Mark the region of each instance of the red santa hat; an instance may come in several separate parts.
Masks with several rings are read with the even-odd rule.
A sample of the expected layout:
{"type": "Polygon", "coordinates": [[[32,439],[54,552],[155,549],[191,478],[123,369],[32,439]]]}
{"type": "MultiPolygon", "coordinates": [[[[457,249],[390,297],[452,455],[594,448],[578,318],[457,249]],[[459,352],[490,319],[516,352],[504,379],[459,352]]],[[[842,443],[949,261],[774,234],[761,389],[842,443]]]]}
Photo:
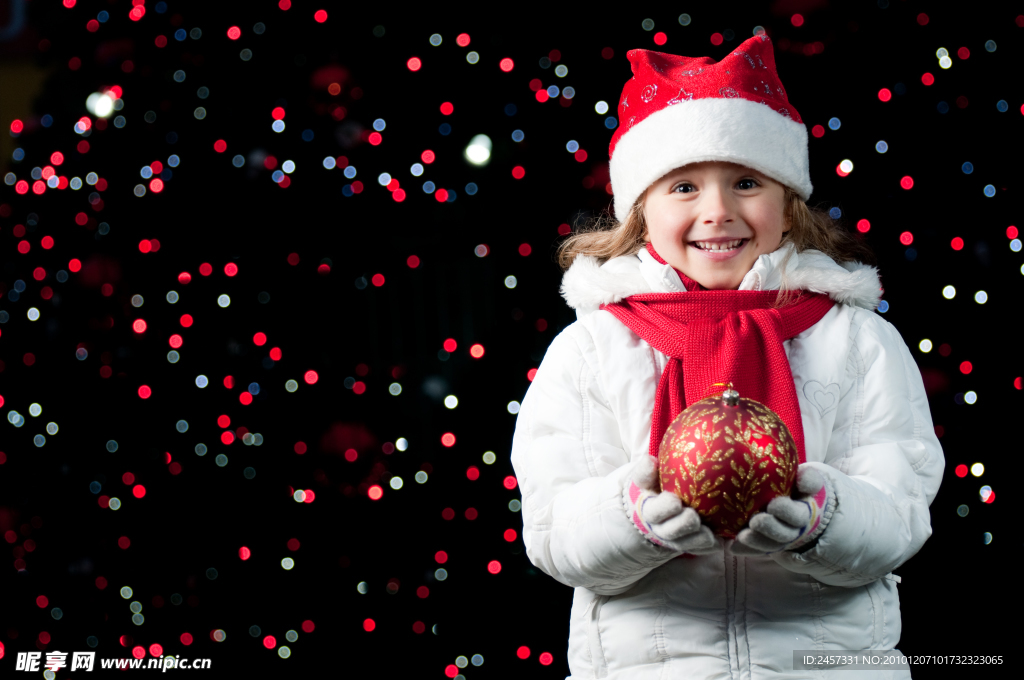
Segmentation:
{"type": "Polygon", "coordinates": [[[710,57],[692,58],[639,49],[627,52],[634,76],[624,86],[618,110],[620,123],[610,143],[610,171],[616,219],[624,221],[637,198],[653,183],[677,167],[704,161],[727,161],[750,167],[795,190],[805,202],[812,192],[809,168],[807,129],[795,108],[791,105],[777,73],[771,40],[763,34],[750,38],[716,64],[710,57]]]}

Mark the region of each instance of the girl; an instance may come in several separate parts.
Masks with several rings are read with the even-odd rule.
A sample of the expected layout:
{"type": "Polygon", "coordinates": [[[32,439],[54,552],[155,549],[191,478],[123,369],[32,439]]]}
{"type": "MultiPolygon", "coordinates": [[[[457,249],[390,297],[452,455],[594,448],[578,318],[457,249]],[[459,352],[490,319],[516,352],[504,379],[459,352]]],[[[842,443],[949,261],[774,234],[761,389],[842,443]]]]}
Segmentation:
{"type": "MultiPolygon", "coordinates": [[[[559,249],[564,275],[561,292],[578,319],[554,339],[521,406],[511,456],[523,495],[523,538],[530,561],[554,579],[575,588],[567,652],[572,678],[821,678],[823,671],[804,668],[796,657],[851,649],[893,653],[902,632],[895,570],[918,551],[931,533],[929,509],[945,467],[918,369],[899,333],[873,311],[880,298],[880,281],[861,244],[805,204],[811,193],[806,129],[777,77],[770,40],[759,34],[718,63],[640,50],[628,52],[634,75],[624,88],[610,154],[616,225],[608,229],[573,235],[559,249]],[[654,458],[666,426],[687,405],[722,390],[711,381],[743,381],[784,420],[802,446],[794,497],[777,498],[732,540],[720,539],[671,493],[660,492],[654,458]]],[[[872,679],[909,677],[908,669],[865,672],[872,679]]],[[[852,680],[862,673],[847,670],[837,677],[852,680]]]]}

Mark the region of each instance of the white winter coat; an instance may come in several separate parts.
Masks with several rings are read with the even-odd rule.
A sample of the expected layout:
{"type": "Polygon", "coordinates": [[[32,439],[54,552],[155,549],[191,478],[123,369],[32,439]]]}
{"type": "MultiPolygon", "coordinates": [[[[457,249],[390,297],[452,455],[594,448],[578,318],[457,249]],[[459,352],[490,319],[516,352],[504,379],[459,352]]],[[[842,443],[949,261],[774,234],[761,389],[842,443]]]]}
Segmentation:
{"type": "MultiPolygon", "coordinates": [[[[658,264],[646,250],[599,264],[595,258],[579,256],[563,277],[562,294],[579,319],[554,338],[521,405],[513,440],[512,461],[522,493],[523,537],[531,563],[558,581],[574,588],[567,656],[572,679],[822,678],[821,671],[793,671],[793,650],[894,650],[902,631],[895,570],[918,551],[931,533],[929,507],[939,487],[944,465],[919,370],[897,330],[873,311],[881,294],[877,270],[860,264],[844,268],[816,250],[796,254],[787,246],[759,258],[740,286],[742,290],[778,290],[785,258],[788,287],[829,294],[838,303],[813,327],[784,343],[800,403],[807,461],[830,477],[837,497],[837,510],[814,549],[749,558],[726,552],[687,559],[644,538],[626,517],[621,493],[633,460],[647,454],[655,392],[667,358],[598,306],[644,292],[686,292],[672,266],[658,264]]],[[[907,678],[910,672],[843,671],[834,676],[842,680],[907,678]]]]}

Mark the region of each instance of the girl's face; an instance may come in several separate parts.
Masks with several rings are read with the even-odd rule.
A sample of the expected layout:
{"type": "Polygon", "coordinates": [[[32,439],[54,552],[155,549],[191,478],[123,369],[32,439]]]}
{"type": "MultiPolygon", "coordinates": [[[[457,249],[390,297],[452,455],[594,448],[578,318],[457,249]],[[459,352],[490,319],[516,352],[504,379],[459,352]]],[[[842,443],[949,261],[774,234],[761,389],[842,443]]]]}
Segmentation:
{"type": "Polygon", "coordinates": [[[686,165],[667,174],[648,188],[644,205],[648,236],[658,254],[667,262],[707,289],[736,289],[759,256],[777,249],[788,226],[784,224],[784,186],[750,168],[730,162],[709,161],[686,165]]]}

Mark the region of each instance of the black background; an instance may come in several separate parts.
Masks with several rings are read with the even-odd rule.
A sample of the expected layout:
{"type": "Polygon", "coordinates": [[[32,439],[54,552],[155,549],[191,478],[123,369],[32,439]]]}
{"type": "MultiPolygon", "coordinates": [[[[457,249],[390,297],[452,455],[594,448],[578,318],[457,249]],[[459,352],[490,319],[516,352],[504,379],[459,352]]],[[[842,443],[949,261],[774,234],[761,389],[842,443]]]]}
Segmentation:
{"type": "MultiPolygon", "coordinates": [[[[100,211],[88,204],[89,188],[22,195],[0,184],[0,308],[11,316],[1,327],[0,532],[13,530],[27,569],[0,563],[0,635],[10,669],[17,650],[86,651],[86,637],[97,636],[99,657],[126,655],[118,636],[186,657],[212,657],[214,668],[286,673],[361,669],[439,677],[458,655],[483,654],[485,664],[464,669],[465,677],[563,677],[571,590],[539,572],[502,532],[522,527],[505,485],[514,420],[505,405],[522,397],[547,345],[575,316],[558,296],[557,230],[604,210],[608,130],[593,104],[604,99],[614,108],[629,71],[624,52],[634,46],[719,60],[761,24],[774,40],[780,76],[808,128],[838,117],[843,125],[809,142],[815,205],[840,208],[845,227],[868,218],[890,309],[884,316],[898,327],[924,372],[947,461],[944,482],[932,507],[933,535],[920,553],[902,568],[903,653],[1013,655],[999,614],[1018,605],[1010,508],[1021,472],[1013,414],[1020,403],[1017,322],[1021,256],[1009,249],[1005,229],[1019,219],[1020,35],[1015,12],[1000,5],[934,8],[911,2],[706,4],[574,12],[524,5],[411,12],[401,7],[298,1],[286,12],[273,3],[175,2],[132,23],[127,2],[78,2],[74,9],[33,0],[23,30],[0,46],[4,92],[38,82],[30,110],[3,114],[4,136],[13,118],[25,120],[26,132],[5,142],[0,171],[22,179],[61,149],[68,178],[94,171],[109,182],[100,211]],[[85,155],[73,130],[89,94],[113,83],[123,87],[125,128],[93,129],[85,155]],[[182,159],[162,193],[133,196],[141,167],[175,153],[182,159]],[[260,151],[298,165],[285,190],[247,160],[260,151]],[[266,439],[260,447],[217,443],[221,413],[266,439]],[[115,287],[109,298],[79,274],[60,284],[53,275],[77,257],[115,287]],[[324,156],[347,156],[366,188],[344,198],[342,172],[320,166],[324,156]],[[571,106],[534,101],[530,79],[576,88],[571,106]],[[462,160],[462,148],[479,132],[494,140],[490,165],[476,169],[462,160]],[[350,74],[337,98],[310,84],[316,70],[335,63],[350,74]],[[382,145],[343,145],[337,130],[368,129],[376,118],[386,119],[382,145]],[[299,629],[289,660],[263,648],[261,638],[299,629]],[[455,202],[441,204],[418,188],[426,178],[457,193],[455,202]],[[384,171],[399,179],[409,196],[400,204],[375,180],[384,171]],[[570,75],[559,79],[537,61],[556,48],[570,75]],[[125,503],[117,512],[98,507],[92,481],[125,503]],[[123,584],[143,603],[144,625],[132,625],[123,584]],[[428,147],[438,158],[418,180],[407,170],[428,147]],[[202,38],[153,45],[179,28],[202,28],[202,38]],[[981,461],[987,469],[981,479],[956,477],[954,466],[981,461]],[[182,333],[181,362],[167,363],[167,336],[182,333]],[[252,381],[262,387],[252,406],[240,406],[236,394],[252,381]],[[917,350],[921,338],[951,346],[949,357],[917,350]],[[131,470],[148,494],[136,500],[120,476],[131,470]],[[449,554],[447,581],[433,580],[438,549],[449,554]],[[31,442],[49,420],[61,427],[41,448],[31,442]],[[291,501],[289,487],[316,490],[312,505],[291,501]],[[270,130],[275,105],[287,109],[283,134],[270,130]],[[571,138],[590,154],[582,164],[564,149],[571,138]],[[102,9],[112,16],[93,34],[84,25],[102,9]],[[900,83],[906,92],[883,104],[876,93],[900,83]],[[18,253],[17,224],[25,225],[32,251],[18,253]],[[382,444],[407,437],[409,450],[384,454],[382,444]],[[845,157],[855,162],[853,174],[841,179],[834,168],[845,157]],[[937,48],[953,53],[953,68],[938,68],[937,48]],[[160,252],[140,254],[138,241],[157,238],[160,252]],[[29,284],[18,302],[7,299],[16,279],[29,284]],[[273,345],[284,357],[269,369],[262,360],[273,345]],[[30,422],[18,429],[5,420],[13,408],[30,422]],[[348,108],[343,124],[330,117],[332,101],[348,108]],[[987,483],[999,500],[982,504],[977,490],[987,483]],[[459,346],[445,361],[437,354],[448,337],[459,346]],[[380,502],[365,497],[373,482],[386,487],[380,502]],[[736,36],[715,47],[709,36],[729,29],[736,36]],[[364,395],[345,388],[346,377],[366,383],[364,395]],[[187,311],[197,322],[182,332],[176,319],[187,311]],[[180,475],[169,474],[165,452],[184,467],[180,475]],[[967,389],[980,395],[974,406],[957,402],[967,389]],[[427,484],[412,481],[424,464],[431,466],[427,484]],[[351,445],[361,452],[354,464],[339,454],[351,445]],[[473,342],[487,348],[479,361],[467,353],[473,342]],[[415,74],[404,66],[412,55],[425,63],[415,74]],[[914,260],[898,236],[913,233],[914,260]],[[192,381],[202,372],[213,384],[201,391],[192,381]],[[497,68],[503,56],[516,61],[510,74],[497,68]],[[406,481],[401,491],[386,486],[391,474],[406,481]],[[311,368],[320,374],[315,386],[300,381],[311,368]],[[439,444],[443,432],[456,433],[455,447],[439,444]],[[270,337],[262,349],[250,340],[260,330],[270,337]],[[149,324],[141,336],[130,329],[137,317],[149,324]],[[135,395],[142,383],[155,391],[147,401],[135,395]],[[971,300],[976,289],[989,292],[987,305],[971,300]],[[198,441],[211,447],[202,459],[191,451],[198,441]],[[467,49],[454,44],[462,31],[473,38],[467,49]],[[202,261],[214,265],[212,277],[197,275],[202,261]],[[228,261],[241,269],[232,279],[221,272],[228,261]],[[237,42],[224,35],[232,24],[243,30],[237,42]],[[49,302],[38,297],[44,284],[57,292],[49,302]],[[445,394],[458,395],[457,409],[444,408],[445,394]],[[958,288],[955,300],[942,299],[947,283],[958,288]],[[57,240],[52,251],[38,245],[45,234],[57,240]],[[41,309],[41,321],[27,321],[29,306],[41,309]],[[27,415],[33,401],[44,407],[39,419],[27,415]],[[330,12],[324,25],[312,19],[320,7],[330,12]],[[172,288],[182,295],[174,306],[163,299],[172,288]],[[186,630],[196,638],[189,648],[177,640],[186,630]],[[659,30],[669,37],[661,49],[651,39],[659,30]],[[364,285],[381,272],[384,286],[364,285]],[[99,377],[105,359],[114,375],[99,377]]],[[[12,16],[9,0],[0,4],[0,23],[12,16]]]]}

